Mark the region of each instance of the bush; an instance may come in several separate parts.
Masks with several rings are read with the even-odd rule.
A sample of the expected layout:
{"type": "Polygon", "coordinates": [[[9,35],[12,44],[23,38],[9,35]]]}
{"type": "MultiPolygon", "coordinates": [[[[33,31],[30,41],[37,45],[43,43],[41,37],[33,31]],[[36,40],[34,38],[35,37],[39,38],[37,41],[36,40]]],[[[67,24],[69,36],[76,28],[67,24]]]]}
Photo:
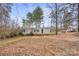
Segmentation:
{"type": "Polygon", "coordinates": [[[17,28],[19,29],[7,29],[6,27],[6,30],[0,30],[0,39],[10,38],[13,37],[18,36],[22,36],[23,34],[21,30],[22,29],[17,28]]]}

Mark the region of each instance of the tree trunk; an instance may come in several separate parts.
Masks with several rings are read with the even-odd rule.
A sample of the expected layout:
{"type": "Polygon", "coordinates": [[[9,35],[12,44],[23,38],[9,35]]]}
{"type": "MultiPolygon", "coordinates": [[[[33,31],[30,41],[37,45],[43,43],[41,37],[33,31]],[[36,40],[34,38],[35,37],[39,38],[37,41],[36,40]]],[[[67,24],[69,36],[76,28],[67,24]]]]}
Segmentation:
{"type": "Polygon", "coordinates": [[[57,10],[57,3],[55,3],[56,8],[55,6],[56,10],[56,36],[58,33],[58,25],[57,20],[58,22],[57,10]]]}
{"type": "Polygon", "coordinates": [[[79,2],[78,4],[78,33],[79,31],[79,2]]]}

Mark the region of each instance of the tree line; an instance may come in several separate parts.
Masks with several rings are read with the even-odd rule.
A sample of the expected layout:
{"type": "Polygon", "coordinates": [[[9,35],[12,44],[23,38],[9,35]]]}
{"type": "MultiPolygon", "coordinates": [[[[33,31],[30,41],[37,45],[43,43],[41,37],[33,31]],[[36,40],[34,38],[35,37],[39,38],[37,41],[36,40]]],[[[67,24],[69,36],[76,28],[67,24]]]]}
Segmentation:
{"type": "MultiPolygon", "coordinates": [[[[78,14],[79,14],[79,6],[78,6],[79,4],[75,4],[75,3],[65,3],[63,4],[62,2],[61,4],[53,3],[53,4],[46,4],[47,8],[50,8],[51,9],[51,12],[50,15],[48,17],[51,18],[51,22],[50,23],[51,23],[51,27],[53,27],[53,25],[52,24],[55,24],[55,27],[54,28],[55,28],[56,34],[58,34],[58,32],[60,28],[60,31],[63,31],[66,32],[67,29],[71,26],[74,30],[79,32],[79,18],[78,18],[79,17],[78,14]],[[76,22],[76,24],[73,23],[76,22]],[[77,27],[74,29],[74,27],[77,27]]],[[[39,28],[40,26],[37,26],[37,24],[39,24],[40,25],[42,23],[40,22],[41,18],[39,18],[37,16],[38,15],[39,17],[42,16],[42,21],[43,21],[43,18],[45,18],[43,17],[43,11],[41,12],[41,14],[36,12],[36,16],[35,17],[36,19],[34,19],[34,16],[33,16],[36,10],[39,6],[33,12],[33,13],[30,13],[29,11],[27,15],[27,18],[28,20],[26,20],[26,23],[32,24],[33,26],[34,22],[37,22],[35,23],[35,26],[37,26],[39,28]],[[32,20],[29,20],[29,18],[32,20]],[[36,23],[38,23],[36,24],[36,23]],[[39,14],[40,14],[40,15],[39,14]],[[37,19],[38,18],[38,19],[37,19]],[[38,20],[39,20],[39,21],[38,20]]],[[[41,10],[43,9],[40,7],[41,10]]],[[[40,11],[40,10],[39,11],[40,11]]],[[[24,21],[25,21],[25,20],[24,21]]]]}
{"type": "Polygon", "coordinates": [[[18,22],[15,22],[15,20],[13,20],[9,17],[11,16],[10,13],[12,12],[12,8],[13,4],[7,3],[0,3],[0,39],[3,39],[16,36],[16,35],[20,34],[20,30],[19,27],[15,27],[18,25],[16,23],[18,22]]]}
{"type": "MultiPolygon", "coordinates": [[[[51,20],[50,24],[51,22],[51,27],[53,27],[52,23],[53,24],[55,24],[55,29],[57,35],[60,28],[61,31],[65,30],[65,31],[70,27],[68,26],[72,26],[74,29],[74,26],[78,27],[76,29],[79,33],[79,4],[77,3],[63,3],[65,4],[61,3],[62,4],[55,3],[51,3],[49,4],[45,4],[46,6],[46,8],[50,8],[51,12],[49,16],[48,16],[51,20]],[[76,23],[77,24],[74,23],[75,21],[76,23]]],[[[21,34],[22,34],[22,26],[20,29],[20,26],[17,26],[17,22],[16,22],[13,20],[11,20],[10,15],[12,8],[10,8],[14,5],[13,4],[7,3],[0,3],[0,38],[3,39],[1,38],[11,37],[21,34]]],[[[39,6],[37,6],[34,10],[33,12],[28,12],[26,16],[27,18],[26,19],[22,19],[23,21],[23,27],[26,26],[30,27],[35,26],[36,28],[40,28],[41,25],[44,20],[43,21],[44,15],[42,8],[39,6]]]]}

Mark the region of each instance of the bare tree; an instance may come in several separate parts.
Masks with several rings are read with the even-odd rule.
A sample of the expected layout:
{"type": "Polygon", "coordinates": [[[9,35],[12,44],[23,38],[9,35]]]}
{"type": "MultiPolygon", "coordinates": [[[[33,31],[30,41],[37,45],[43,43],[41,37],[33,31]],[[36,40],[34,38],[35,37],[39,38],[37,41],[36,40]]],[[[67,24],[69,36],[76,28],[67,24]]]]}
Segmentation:
{"type": "Polygon", "coordinates": [[[11,12],[11,4],[5,3],[1,3],[0,6],[0,27],[1,37],[6,37],[4,36],[8,35],[9,25],[10,17],[9,13],[11,12]]]}
{"type": "Polygon", "coordinates": [[[58,20],[57,11],[57,3],[55,3],[56,13],[56,36],[58,33],[58,22],[57,24],[58,20]]]}
{"type": "Polygon", "coordinates": [[[56,27],[56,36],[58,33],[58,7],[57,3],[53,4],[48,4],[48,7],[51,8],[50,19],[51,17],[51,24],[53,23],[57,24],[55,25],[56,27]]]}

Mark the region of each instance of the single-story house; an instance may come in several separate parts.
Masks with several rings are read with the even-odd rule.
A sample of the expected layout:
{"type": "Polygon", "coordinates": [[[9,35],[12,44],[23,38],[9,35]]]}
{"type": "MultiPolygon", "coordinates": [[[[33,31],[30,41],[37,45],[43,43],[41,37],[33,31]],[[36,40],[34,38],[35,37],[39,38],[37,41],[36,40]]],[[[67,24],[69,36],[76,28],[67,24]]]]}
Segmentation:
{"type": "Polygon", "coordinates": [[[38,34],[50,34],[53,30],[51,32],[51,27],[46,27],[42,28],[37,28],[39,29],[33,28],[27,28],[23,29],[23,34],[31,34],[29,33],[38,34]]]}

